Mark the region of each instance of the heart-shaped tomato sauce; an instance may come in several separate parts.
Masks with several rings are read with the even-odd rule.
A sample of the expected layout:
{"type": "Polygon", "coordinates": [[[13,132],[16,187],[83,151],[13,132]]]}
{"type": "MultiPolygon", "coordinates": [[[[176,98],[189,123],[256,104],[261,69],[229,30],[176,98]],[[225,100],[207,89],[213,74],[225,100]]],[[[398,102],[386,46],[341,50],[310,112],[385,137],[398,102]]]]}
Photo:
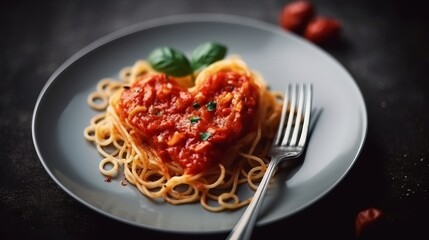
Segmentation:
{"type": "Polygon", "coordinates": [[[204,171],[220,162],[225,152],[248,133],[256,129],[257,114],[259,98],[259,89],[252,81],[251,77],[231,71],[222,71],[209,76],[198,89],[187,89],[180,86],[171,78],[163,74],[147,74],[143,76],[121,94],[120,103],[121,116],[133,126],[141,136],[141,142],[154,150],[163,162],[174,161],[185,169],[185,173],[194,174],[204,171]]]}

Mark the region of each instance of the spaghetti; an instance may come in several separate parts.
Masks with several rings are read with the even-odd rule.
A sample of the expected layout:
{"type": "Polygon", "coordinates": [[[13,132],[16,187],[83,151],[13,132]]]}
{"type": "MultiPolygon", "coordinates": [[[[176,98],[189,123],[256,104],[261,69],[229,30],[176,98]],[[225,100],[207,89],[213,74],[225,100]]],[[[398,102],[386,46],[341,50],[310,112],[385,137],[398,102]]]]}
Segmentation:
{"type": "Polygon", "coordinates": [[[191,76],[174,78],[155,71],[146,60],[137,61],[133,66],[122,69],[119,74],[120,81],[113,79],[101,79],[97,85],[96,91],[89,95],[87,101],[90,107],[102,112],[91,119],[90,124],[84,129],[84,138],[93,143],[103,158],[99,164],[99,169],[102,174],[110,178],[115,177],[121,172],[128,183],[135,185],[142,194],[152,199],[163,199],[170,204],[180,204],[198,202],[206,209],[213,212],[236,209],[249,204],[251,196],[240,199],[238,193],[239,185],[246,184],[255,190],[265,171],[268,161],[266,157],[277,127],[281,111],[280,94],[269,91],[261,75],[249,69],[240,58],[230,58],[215,62],[191,76]]]}

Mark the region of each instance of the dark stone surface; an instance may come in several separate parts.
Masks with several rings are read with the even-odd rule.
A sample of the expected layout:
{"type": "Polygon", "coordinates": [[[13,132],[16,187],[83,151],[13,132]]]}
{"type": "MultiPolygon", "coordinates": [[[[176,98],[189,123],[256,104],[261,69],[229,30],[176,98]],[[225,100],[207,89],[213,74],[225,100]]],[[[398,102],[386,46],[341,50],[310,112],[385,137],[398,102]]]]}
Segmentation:
{"type": "MultiPolygon", "coordinates": [[[[361,154],[350,172],[333,191],[308,208],[289,218],[255,229],[253,239],[301,239],[306,238],[354,239],[354,221],[358,212],[369,207],[379,208],[384,212],[383,219],[362,235],[362,239],[420,239],[427,235],[429,168],[429,78],[429,21],[423,1],[373,1],[369,0],[337,1],[313,0],[319,14],[334,17],[341,21],[343,28],[340,40],[325,46],[325,50],[344,65],[354,77],[363,94],[367,107],[369,125],[367,139],[361,154]]],[[[187,13],[224,13],[250,17],[277,24],[279,11],[284,4],[291,1],[270,0],[258,1],[188,1],[184,0],[168,1],[139,1],[135,0],[111,1],[1,1],[0,9],[0,120],[0,238],[12,237],[16,239],[72,239],[113,238],[113,233],[119,234],[120,238],[163,239],[223,239],[227,234],[205,235],[175,235],[138,228],[107,218],[79,203],[62,190],[48,175],[37,156],[32,142],[31,121],[34,106],[41,89],[55,69],[82,47],[107,34],[132,24],[164,16],[187,13]]]]}

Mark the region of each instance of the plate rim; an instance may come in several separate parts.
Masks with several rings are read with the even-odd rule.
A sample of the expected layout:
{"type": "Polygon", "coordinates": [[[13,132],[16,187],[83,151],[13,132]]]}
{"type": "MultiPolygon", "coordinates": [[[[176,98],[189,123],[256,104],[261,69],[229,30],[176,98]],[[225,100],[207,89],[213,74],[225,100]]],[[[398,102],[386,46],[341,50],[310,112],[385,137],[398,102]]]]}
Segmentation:
{"type": "MultiPolygon", "coordinates": [[[[163,229],[159,227],[143,224],[116,216],[112,213],[108,213],[94,206],[80,198],[65,186],[54,174],[47,164],[41,152],[37,138],[36,128],[39,111],[38,110],[46,93],[58,77],[62,73],[70,66],[81,58],[100,47],[123,37],[152,28],[168,25],[176,24],[205,22],[235,24],[240,25],[284,35],[298,42],[305,45],[335,64],[338,67],[353,81],[349,81],[359,97],[359,105],[362,110],[358,113],[361,117],[362,128],[360,132],[362,136],[359,143],[358,150],[355,154],[351,163],[346,170],[334,184],[321,193],[314,199],[303,205],[290,213],[289,216],[293,215],[307,208],[324,197],[338,185],[350,171],[356,162],[362,151],[368,134],[368,115],[364,97],[354,77],[351,74],[342,64],[329,53],[320,47],[304,40],[299,35],[286,31],[281,31],[281,28],[269,22],[254,18],[229,14],[211,13],[188,13],[154,18],[127,26],[114,31],[99,38],[86,45],[73,54],[56,69],[48,79],[40,91],[33,109],[31,126],[32,140],[37,155],[45,170],[58,186],[70,196],[85,206],[103,215],[123,223],[156,231],[185,234],[209,234],[225,232],[227,230],[205,230],[201,231],[183,230],[163,229]]],[[[256,226],[263,226],[287,218],[287,216],[262,222],[258,222],[256,226]]]]}

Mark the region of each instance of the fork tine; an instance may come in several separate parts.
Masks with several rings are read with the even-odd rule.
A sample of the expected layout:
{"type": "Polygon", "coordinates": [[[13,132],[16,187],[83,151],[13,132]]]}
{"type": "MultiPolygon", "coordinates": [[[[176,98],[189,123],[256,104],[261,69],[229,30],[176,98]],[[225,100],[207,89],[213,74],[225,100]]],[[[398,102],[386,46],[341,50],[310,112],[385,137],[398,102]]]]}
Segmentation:
{"type": "Polygon", "coordinates": [[[308,84],[310,85],[306,87],[306,94],[305,109],[304,118],[301,135],[298,145],[298,146],[303,147],[306,142],[307,135],[309,128],[310,117],[312,104],[312,84],[308,84]]]}
{"type": "Polygon", "coordinates": [[[279,125],[276,136],[274,141],[274,145],[279,145],[281,141],[282,138],[284,125],[287,113],[288,103],[289,91],[287,88],[286,91],[284,95],[283,103],[280,120],[279,125]]]}
{"type": "Polygon", "coordinates": [[[293,118],[295,110],[296,102],[296,93],[297,85],[294,86],[290,85],[289,84],[288,90],[288,94],[290,98],[290,104],[289,115],[286,127],[281,145],[287,145],[288,139],[289,141],[289,137],[293,124],[293,118]]]}
{"type": "Polygon", "coordinates": [[[298,97],[298,107],[296,111],[296,115],[292,112],[291,115],[296,116],[294,120],[293,123],[294,121],[293,127],[294,125],[293,131],[289,144],[289,146],[296,146],[297,141],[300,128],[301,128],[301,123],[303,111],[304,97],[305,97],[304,92],[304,85],[300,86],[299,85],[297,86],[299,93],[297,97],[298,97]]]}

